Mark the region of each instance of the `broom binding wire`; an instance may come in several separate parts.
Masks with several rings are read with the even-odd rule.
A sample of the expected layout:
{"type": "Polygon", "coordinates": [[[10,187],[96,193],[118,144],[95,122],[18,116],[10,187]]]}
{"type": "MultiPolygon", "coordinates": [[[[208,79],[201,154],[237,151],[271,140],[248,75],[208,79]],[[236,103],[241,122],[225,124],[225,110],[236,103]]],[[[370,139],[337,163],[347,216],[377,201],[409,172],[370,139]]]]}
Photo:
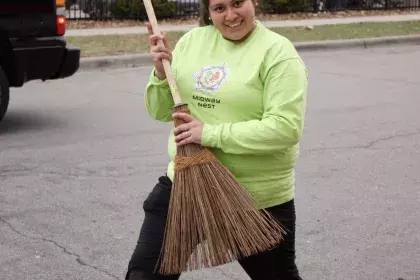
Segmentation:
{"type": "Polygon", "coordinates": [[[212,161],[215,161],[216,159],[212,153],[206,149],[203,149],[203,150],[199,152],[193,156],[189,157],[176,156],[175,159],[175,171],[180,171],[190,167],[194,165],[208,163],[212,161]]]}

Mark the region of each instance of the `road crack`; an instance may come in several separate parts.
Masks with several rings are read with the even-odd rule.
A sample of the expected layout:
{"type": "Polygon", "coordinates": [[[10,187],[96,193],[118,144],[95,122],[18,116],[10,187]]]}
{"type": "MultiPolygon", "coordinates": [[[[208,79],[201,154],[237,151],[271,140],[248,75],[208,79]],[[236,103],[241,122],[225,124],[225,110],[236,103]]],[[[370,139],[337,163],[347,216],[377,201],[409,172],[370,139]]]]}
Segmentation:
{"type": "Polygon", "coordinates": [[[381,138],[376,139],[368,143],[363,145],[349,146],[336,147],[328,148],[322,148],[310,149],[306,151],[309,152],[322,152],[326,151],[343,150],[350,149],[348,150],[355,149],[373,149],[373,148],[377,143],[392,140],[396,138],[403,138],[416,135],[420,135],[420,131],[414,131],[416,132],[405,133],[393,135],[381,138]]]}
{"type": "Polygon", "coordinates": [[[403,138],[420,134],[420,131],[415,131],[415,132],[399,134],[394,135],[377,139],[367,144],[368,145],[360,146],[360,148],[362,148],[366,149],[370,148],[376,144],[380,142],[391,140],[397,138],[403,138]]]}
{"type": "Polygon", "coordinates": [[[81,256],[75,253],[73,253],[67,250],[67,248],[53,240],[47,239],[48,238],[36,237],[28,236],[28,235],[14,228],[12,224],[4,219],[4,218],[0,216],[0,222],[1,222],[9,227],[12,231],[21,236],[31,239],[31,240],[40,241],[51,243],[62,250],[65,254],[69,255],[76,258],[76,262],[80,264],[81,265],[89,267],[94,269],[118,280],[119,278],[116,276],[96,266],[88,264],[82,260],[81,256]]]}

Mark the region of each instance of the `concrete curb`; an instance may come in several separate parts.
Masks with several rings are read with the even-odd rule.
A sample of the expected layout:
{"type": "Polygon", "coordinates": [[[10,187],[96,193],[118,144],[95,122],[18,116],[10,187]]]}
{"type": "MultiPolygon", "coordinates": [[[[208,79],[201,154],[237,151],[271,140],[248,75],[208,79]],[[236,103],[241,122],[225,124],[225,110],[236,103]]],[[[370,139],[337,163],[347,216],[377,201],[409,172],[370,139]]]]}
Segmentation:
{"type": "Polygon", "coordinates": [[[409,35],[407,36],[393,36],[370,38],[360,39],[338,40],[332,40],[312,42],[303,42],[293,43],[298,51],[323,51],[328,50],[351,49],[362,49],[378,47],[383,47],[395,45],[420,45],[420,35],[409,35]]]}
{"type": "Polygon", "coordinates": [[[112,69],[119,68],[132,68],[146,66],[150,66],[154,64],[149,54],[131,54],[129,55],[103,56],[99,57],[81,58],[80,64],[79,71],[100,70],[112,69]]]}
{"type": "MultiPolygon", "coordinates": [[[[293,43],[298,51],[321,51],[347,49],[363,49],[377,47],[382,47],[396,45],[420,45],[420,35],[411,35],[407,36],[399,36],[383,37],[360,39],[323,41],[311,42],[303,42],[293,43]]],[[[131,68],[148,66],[152,66],[153,62],[149,55],[150,54],[135,54],[131,55],[127,55],[107,56],[101,57],[81,58],[79,71],[100,70],[123,68],[131,68]]]]}

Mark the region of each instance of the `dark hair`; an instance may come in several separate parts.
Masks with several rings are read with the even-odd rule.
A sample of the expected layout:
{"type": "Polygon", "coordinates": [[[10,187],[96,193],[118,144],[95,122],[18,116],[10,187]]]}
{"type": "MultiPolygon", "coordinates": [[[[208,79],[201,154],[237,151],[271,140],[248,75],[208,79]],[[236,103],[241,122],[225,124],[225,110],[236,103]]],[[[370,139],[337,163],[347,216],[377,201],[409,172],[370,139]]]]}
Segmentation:
{"type": "Polygon", "coordinates": [[[200,0],[200,14],[199,25],[202,26],[212,25],[212,21],[210,20],[209,5],[209,0],[200,0]]]}

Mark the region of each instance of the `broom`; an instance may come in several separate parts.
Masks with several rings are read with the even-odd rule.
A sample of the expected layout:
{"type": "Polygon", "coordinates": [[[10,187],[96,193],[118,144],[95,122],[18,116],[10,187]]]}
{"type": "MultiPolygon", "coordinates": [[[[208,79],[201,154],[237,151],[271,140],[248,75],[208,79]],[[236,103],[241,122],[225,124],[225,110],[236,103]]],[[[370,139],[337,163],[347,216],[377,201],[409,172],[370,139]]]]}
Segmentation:
{"type": "MultiPolygon", "coordinates": [[[[232,262],[275,247],[283,238],[284,230],[267,211],[258,209],[255,201],[229,170],[222,165],[209,149],[198,144],[187,144],[177,148],[177,153],[175,159],[175,172],[169,205],[167,220],[159,260],[155,270],[164,275],[180,274],[183,272],[216,266],[232,262]]],[[[190,113],[188,105],[183,103],[168,60],[163,60],[164,69],[175,105],[171,112],[181,112],[190,113]]],[[[161,34],[153,8],[151,0],[144,0],[144,5],[154,34],[161,34]]],[[[174,127],[180,125],[184,121],[174,118],[174,127]]],[[[160,39],[157,44],[164,45],[160,39]]]]}

